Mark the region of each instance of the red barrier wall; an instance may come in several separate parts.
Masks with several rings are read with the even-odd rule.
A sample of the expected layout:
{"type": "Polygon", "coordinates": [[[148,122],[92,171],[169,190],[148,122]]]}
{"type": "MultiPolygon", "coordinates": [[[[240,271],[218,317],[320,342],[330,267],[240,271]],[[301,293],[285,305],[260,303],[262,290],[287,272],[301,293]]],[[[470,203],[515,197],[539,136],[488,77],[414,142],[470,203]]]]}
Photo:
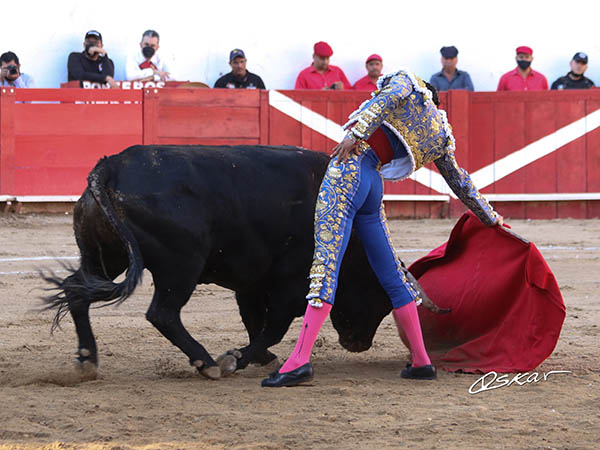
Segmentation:
{"type": "Polygon", "coordinates": [[[87,183],[86,178],[89,171],[101,157],[116,153],[128,146],[142,143],[142,91],[102,91],[75,89],[16,89],[2,88],[0,103],[0,195],[80,195],[87,183]]]}
{"type": "MultiPolygon", "coordinates": [[[[257,90],[191,89],[95,90],[73,89],[39,89],[25,90],[2,87],[0,95],[0,195],[79,195],[85,186],[87,173],[100,157],[116,153],[132,144],[247,144],[296,145],[327,152],[335,145],[335,138],[346,118],[369,95],[363,92],[307,91],[278,91],[292,108],[290,113],[270,103],[270,92],[257,90]],[[326,131],[314,124],[329,119],[326,131]]],[[[473,93],[454,91],[441,94],[442,107],[447,110],[457,142],[457,159],[462,166],[477,176],[485,166],[494,165],[481,192],[490,194],[581,193],[600,193],[600,121],[592,112],[600,110],[600,90],[579,91],[473,93]],[[514,171],[504,177],[494,178],[502,159],[531,144],[548,146],[558,130],[586,116],[585,131],[556,150],[525,165],[516,160],[514,171]]],[[[515,218],[600,217],[600,200],[575,200],[574,201],[500,202],[496,206],[503,215],[515,218]]],[[[440,217],[460,214],[465,208],[456,199],[449,203],[426,201],[400,201],[387,203],[388,215],[395,217],[440,217]]],[[[433,195],[440,194],[427,184],[406,180],[399,183],[386,183],[386,194],[433,195]]],[[[428,168],[435,175],[437,170],[431,164],[428,168]]]]}
{"type": "MultiPolygon", "coordinates": [[[[267,96],[269,92],[257,90],[239,90],[234,93],[225,89],[165,89],[144,89],[144,144],[201,144],[214,145],[259,144],[261,140],[261,95],[267,96]]],[[[268,107],[264,112],[268,113],[268,107]]]]}
{"type": "MultiPolygon", "coordinates": [[[[449,107],[449,116],[456,134],[461,164],[471,172],[500,159],[531,143],[535,142],[600,109],[600,90],[569,91],[478,93],[452,92],[451,99],[459,98],[464,104],[459,110],[453,102],[449,107]]],[[[552,152],[482,189],[482,193],[600,193],[600,134],[597,128],[569,142],[552,152]]],[[[502,204],[502,211],[505,216],[523,218],[577,217],[600,217],[600,201],[547,201],[543,202],[514,202],[502,204]]],[[[586,123],[586,127],[591,128],[592,123],[586,123]]]]}

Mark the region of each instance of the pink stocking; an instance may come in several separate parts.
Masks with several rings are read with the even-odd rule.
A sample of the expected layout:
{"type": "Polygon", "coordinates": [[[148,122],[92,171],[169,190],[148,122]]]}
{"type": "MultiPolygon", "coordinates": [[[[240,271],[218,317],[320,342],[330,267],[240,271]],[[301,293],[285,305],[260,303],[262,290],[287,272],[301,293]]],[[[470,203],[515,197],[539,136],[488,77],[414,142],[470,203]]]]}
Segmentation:
{"type": "Polygon", "coordinates": [[[431,364],[430,360],[425,349],[419,318],[416,305],[414,301],[412,301],[408,304],[394,309],[393,314],[399,333],[401,329],[403,329],[409,341],[412,355],[412,364],[414,367],[418,367],[431,364]]]}
{"type": "Polygon", "coordinates": [[[320,330],[324,322],[332,308],[330,304],[323,302],[321,308],[316,308],[308,304],[299,337],[295,347],[289,358],[279,370],[279,374],[289,372],[309,362],[313,346],[320,330]]]}

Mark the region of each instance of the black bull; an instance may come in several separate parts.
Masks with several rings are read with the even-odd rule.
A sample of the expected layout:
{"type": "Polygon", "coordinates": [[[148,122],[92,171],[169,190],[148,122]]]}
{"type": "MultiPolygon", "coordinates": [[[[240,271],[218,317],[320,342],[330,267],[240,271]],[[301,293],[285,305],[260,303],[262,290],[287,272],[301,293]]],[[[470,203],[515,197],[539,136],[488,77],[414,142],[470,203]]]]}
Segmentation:
{"type": "MultiPolygon", "coordinates": [[[[95,367],[98,362],[97,349],[89,318],[90,304],[96,302],[121,302],[132,294],[146,267],[153,275],[154,294],[146,317],[161,333],[188,356],[191,364],[207,377],[216,378],[252,363],[266,364],[276,358],[267,348],[280,342],[294,318],[303,315],[307,305],[308,275],[313,253],[313,217],[317,193],[328,162],[327,155],[293,147],[133,146],[116,155],[101,159],[88,176],[88,185],[74,210],[74,232],[81,255],[80,267],[64,280],[53,275],[43,277],[58,289],[58,293],[45,299],[49,308],[57,308],[54,327],[67,312],[72,315],[78,337],[78,360],[82,365],[95,367]],[[183,326],[180,313],[196,286],[202,283],[213,283],[235,291],[241,317],[249,336],[249,345],[230,352],[217,363],[183,326]],[[112,281],[125,271],[127,276],[119,283],[112,281]]],[[[367,350],[381,321],[391,310],[391,303],[371,269],[358,238],[353,236],[342,264],[336,300],[331,319],[343,347],[354,352],[367,350]]]]}

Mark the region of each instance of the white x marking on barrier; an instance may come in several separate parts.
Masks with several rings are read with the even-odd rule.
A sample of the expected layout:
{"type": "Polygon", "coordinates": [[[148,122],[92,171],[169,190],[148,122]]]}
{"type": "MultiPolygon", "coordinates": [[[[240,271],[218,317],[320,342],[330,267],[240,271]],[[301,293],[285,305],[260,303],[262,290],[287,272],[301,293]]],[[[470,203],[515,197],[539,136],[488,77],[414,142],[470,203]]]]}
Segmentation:
{"type": "MultiPolygon", "coordinates": [[[[557,150],[567,144],[599,127],[600,127],[600,109],[599,109],[516,151],[470,174],[475,185],[481,190],[514,172],[557,150]]],[[[345,133],[340,125],[302,105],[277,91],[271,90],[269,94],[269,105],[311,129],[327,137],[335,142],[341,141],[345,133]]],[[[447,194],[453,197],[457,198],[440,174],[426,168],[422,168],[410,175],[411,179],[442,194],[447,194]]]]}

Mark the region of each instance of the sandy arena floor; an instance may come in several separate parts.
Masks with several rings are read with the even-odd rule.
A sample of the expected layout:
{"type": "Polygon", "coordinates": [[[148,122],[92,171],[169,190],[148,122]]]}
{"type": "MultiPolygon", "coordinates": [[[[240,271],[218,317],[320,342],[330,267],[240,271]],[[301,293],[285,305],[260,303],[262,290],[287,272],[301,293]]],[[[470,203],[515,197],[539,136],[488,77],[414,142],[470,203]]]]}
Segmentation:
{"type": "MultiPolygon", "coordinates": [[[[0,215],[0,448],[95,449],[161,449],[190,448],[214,449],[351,448],[370,449],[393,448],[599,448],[600,432],[600,220],[512,221],[513,230],[537,244],[556,275],[567,306],[567,316],[556,351],[537,371],[570,370],[572,374],[553,375],[538,384],[515,385],[470,396],[468,389],[479,376],[441,372],[435,382],[405,381],[398,376],[409,354],[398,338],[390,315],[384,320],[368,353],[350,354],[341,348],[331,322],[327,321],[313,359],[317,377],[309,386],[269,390],[260,388],[260,381],[270,369],[256,366],[219,381],[208,381],[189,366],[186,357],[143,319],[152,294],[150,273],[133,297],[121,305],[92,311],[92,323],[99,344],[100,366],[98,379],[85,381],[71,366],[77,339],[70,319],[63,322],[63,329],[50,336],[52,313],[38,312],[42,283],[34,272],[37,267],[61,268],[56,262],[38,257],[59,257],[76,264],[77,249],[73,237],[70,215],[0,215]]],[[[231,291],[210,285],[199,287],[183,312],[184,323],[214,356],[248,341],[231,291]]],[[[392,221],[392,232],[398,249],[421,249],[400,254],[409,264],[446,240],[454,220],[392,221]]],[[[301,326],[298,318],[281,343],[271,349],[281,357],[289,355],[301,326]]]]}

